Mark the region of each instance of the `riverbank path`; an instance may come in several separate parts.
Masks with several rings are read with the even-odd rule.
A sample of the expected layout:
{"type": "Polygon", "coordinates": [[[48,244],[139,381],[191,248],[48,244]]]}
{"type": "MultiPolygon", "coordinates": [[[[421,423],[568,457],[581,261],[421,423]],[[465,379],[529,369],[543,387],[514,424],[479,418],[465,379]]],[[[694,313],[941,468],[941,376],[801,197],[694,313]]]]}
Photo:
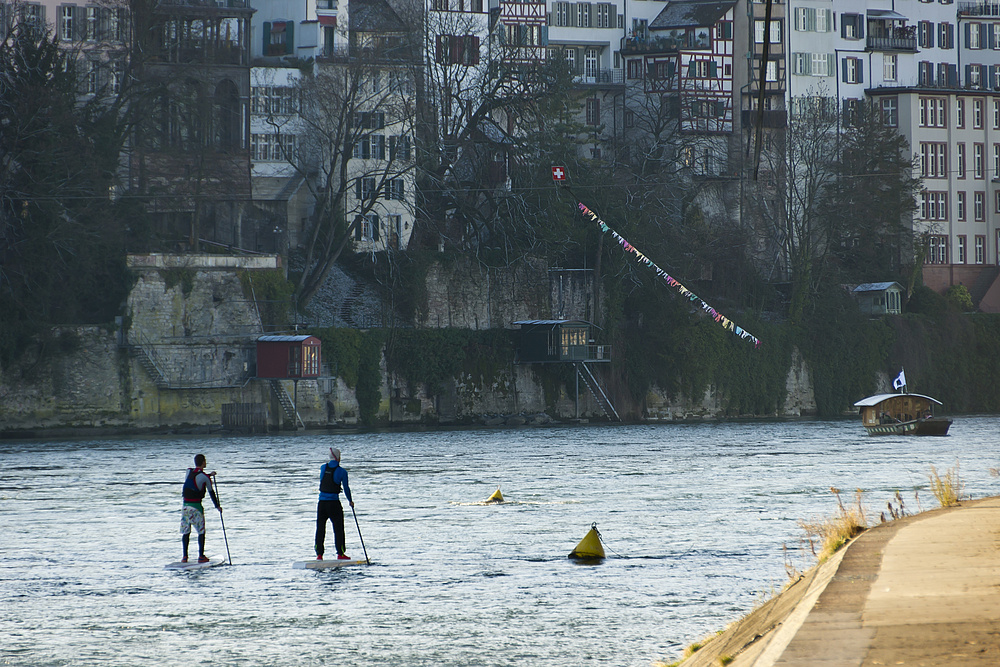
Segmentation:
{"type": "Polygon", "coordinates": [[[868,530],[784,592],[729,628],[681,664],[688,667],[728,664],[732,667],[841,667],[902,665],[928,667],[1000,667],[1000,496],[964,502],[958,507],[937,509],[883,524],[868,530]]]}

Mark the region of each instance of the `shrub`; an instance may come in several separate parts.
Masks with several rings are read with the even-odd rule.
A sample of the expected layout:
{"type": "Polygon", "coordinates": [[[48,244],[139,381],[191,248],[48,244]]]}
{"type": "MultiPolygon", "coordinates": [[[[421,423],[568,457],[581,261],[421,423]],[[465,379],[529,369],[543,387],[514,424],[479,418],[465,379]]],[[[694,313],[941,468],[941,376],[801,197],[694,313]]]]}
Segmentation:
{"type": "Polygon", "coordinates": [[[967,288],[963,284],[949,286],[944,296],[946,300],[952,307],[965,312],[972,312],[975,308],[971,296],[967,288]]]}

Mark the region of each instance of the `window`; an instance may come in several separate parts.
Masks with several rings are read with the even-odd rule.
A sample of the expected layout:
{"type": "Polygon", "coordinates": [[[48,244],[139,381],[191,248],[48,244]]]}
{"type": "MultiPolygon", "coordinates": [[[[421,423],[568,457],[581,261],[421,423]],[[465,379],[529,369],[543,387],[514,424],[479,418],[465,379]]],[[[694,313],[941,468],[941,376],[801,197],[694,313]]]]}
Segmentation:
{"type": "Polygon", "coordinates": [[[642,61],[638,59],[630,59],[626,61],[626,74],[628,79],[642,79],[642,61]]]}
{"type": "Polygon", "coordinates": [[[892,82],[896,80],[897,72],[897,54],[884,54],[883,59],[883,80],[892,82]]]}
{"type": "Polygon", "coordinates": [[[967,261],[966,235],[961,235],[957,237],[957,263],[961,264],[965,264],[967,261]]]}
{"type": "Polygon", "coordinates": [[[965,101],[962,97],[957,99],[956,122],[957,128],[962,129],[965,127],[965,101]]]}
{"type": "Polygon", "coordinates": [[[863,33],[864,17],[860,14],[848,14],[846,13],[841,15],[841,29],[842,37],[846,39],[860,39],[864,37],[863,33]]]}
{"type": "Polygon", "coordinates": [[[934,23],[929,21],[920,21],[918,24],[918,46],[922,49],[934,48],[934,23]]]}
{"type": "Polygon", "coordinates": [[[843,73],[842,80],[846,83],[863,83],[863,62],[860,58],[849,57],[843,59],[843,73]]]}
{"type": "Polygon", "coordinates": [[[943,22],[938,24],[938,46],[942,49],[950,49],[954,48],[954,25],[943,22]]]}
{"type": "Polygon", "coordinates": [[[921,196],[921,204],[920,213],[923,220],[947,220],[947,192],[938,192],[924,191],[921,196]]]}
{"type": "Polygon", "coordinates": [[[585,52],[584,67],[584,76],[589,79],[596,78],[598,73],[599,59],[599,51],[595,48],[587,48],[585,52]]]}
{"type": "Polygon", "coordinates": [[[376,242],[380,240],[380,228],[379,215],[372,213],[362,216],[358,216],[355,220],[356,224],[355,229],[355,240],[361,241],[362,240],[376,242]]]}
{"type": "Polygon", "coordinates": [[[290,87],[253,87],[251,93],[251,113],[259,115],[289,115],[295,113],[297,109],[297,102],[294,89],[290,87]]]}
{"type": "Polygon", "coordinates": [[[389,137],[389,159],[392,160],[406,161],[410,160],[410,137],[403,135],[393,135],[389,137]]]}
{"type": "Polygon", "coordinates": [[[703,60],[698,60],[692,61],[694,76],[698,78],[708,78],[713,75],[713,73],[715,62],[713,61],[701,59],[703,60]]]}
{"type": "Polygon", "coordinates": [[[937,142],[922,142],[920,145],[920,153],[921,177],[926,178],[947,178],[946,144],[937,142]]]}
{"type": "Polygon", "coordinates": [[[939,235],[931,235],[928,239],[928,253],[925,262],[932,264],[943,264],[947,263],[948,254],[947,249],[947,236],[939,235]]]}
{"type": "Polygon", "coordinates": [[[75,6],[68,5],[60,7],[60,15],[59,36],[62,41],[72,41],[74,38],[74,20],[75,6]]]}
{"type": "Polygon", "coordinates": [[[898,107],[897,98],[893,97],[889,97],[881,99],[882,120],[883,124],[889,127],[896,127],[898,124],[898,107]]]}
{"type": "Polygon", "coordinates": [[[294,160],[296,153],[296,136],[283,134],[251,134],[251,159],[255,161],[268,162],[285,162],[294,160]]]}
{"type": "Polygon", "coordinates": [[[999,174],[1000,176],[1000,144],[993,144],[993,163],[992,178],[996,179],[999,174]]]}
{"type": "Polygon", "coordinates": [[[571,4],[568,2],[553,2],[553,15],[554,25],[558,27],[565,27],[570,25],[570,12],[571,4]]]}
{"type": "MultiPolygon", "coordinates": [[[[1000,99],[993,99],[993,129],[1000,129],[1000,99]]],[[[1000,68],[996,69],[1000,70],[1000,68]]]]}
{"type": "Polygon", "coordinates": [[[376,181],[376,177],[360,177],[355,180],[355,195],[358,200],[368,200],[377,196],[376,181]]]}
{"type": "Polygon", "coordinates": [[[833,54],[817,53],[812,53],[811,74],[814,76],[828,76],[834,73],[832,64],[833,54]]]}
{"type": "Polygon", "coordinates": [[[959,221],[966,221],[967,217],[966,200],[966,191],[959,191],[957,194],[957,215],[959,221]]]}
{"type": "Polygon", "coordinates": [[[995,191],[995,211],[996,213],[1000,213],[1000,190],[996,190],[998,191],[995,191]]]}
{"type": "Polygon", "coordinates": [[[975,221],[985,221],[985,193],[980,191],[974,193],[974,211],[975,221]]]}
{"type": "Polygon", "coordinates": [[[937,98],[920,98],[919,103],[919,125],[922,127],[946,127],[945,99],[937,98]]]}
{"type": "Polygon", "coordinates": [[[405,198],[405,190],[404,179],[400,178],[393,178],[388,180],[386,191],[385,198],[389,200],[394,200],[403,201],[405,198]]]}
{"type": "Polygon", "coordinates": [[[588,98],[586,101],[586,125],[596,126],[600,124],[600,99],[588,98]]]}
{"type": "Polygon", "coordinates": [[[985,236],[977,235],[975,238],[975,264],[983,264],[985,261],[985,236]]]}
{"type": "MultiPolygon", "coordinates": [[[[781,33],[781,24],[779,20],[773,19],[770,22],[770,27],[768,31],[770,44],[781,44],[782,40],[781,33]]],[[[764,44],[765,27],[766,21],[762,20],[756,20],[754,24],[755,32],[755,44],[764,44]]]]}
{"type": "Polygon", "coordinates": [[[576,5],[577,13],[577,27],[584,28],[592,27],[591,20],[591,3],[581,2],[576,5]]]}
{"type": "MultiPolygon", "coordinates": [[[[447,65],[455,64],[468,65],[478,65],[480,60],[480,37],[475,35],[438,35],[436,40],[435,59],[438,64],[447,65]]],[[[508,38],[508,43],[518,43],[518,39],[512,41],[508,38]]],[[[518,28],[508,24],[507,28],[518,28]]]]}
{"type": "Polygon", "coordinates": [[[777,61],[770,60],[766,62],[765,75],[765,81],[770,82],[778,82],[778,65],[777,61]]]}
{"type": "Polygon", "coordinates": [[[978,65],[967,65],[966,68],[968,85],[973,88],[979,88],[983,86],[982,68],[978,65]]]}
{"type": "Polygon", "coordinates": [[[984,111],[982,99],[975,99],[973,102],[973,129],[982,129],[983,125],[983,117],[984,111]]]}
{"type": "Polygon", "coordinates": [[[605,3],[598,3],[596,6],[596,23],[595,27],[600,28],[607,28],[611,27],[611,22],[610,24],[612,13],[611,8],[614,5],[609,5],[605,3]]]}
{"type": "Polygon", "coordinates": [[[974,154],[973,159],[974,165],[974,178],[979,179],[983,179],[985,176],[985,146],[981,143],[976,143],[974,146],[974,154]]]}
{"type": "Polygon", "coordinates": [[[957,177],[963,180],[966,176],[966,146],[964,142],[957,144],[957,177]]]}
{"type": "Polygon", "coordinates": [[[95,41],[97,38],[97,7],[87,6],[86,11],[85,38],[88,41],[95,41]]]}
{"type": "Polygon", "coordinates": [[[983,24],[977,23],[966,24],[967,36],[967,47],[971,49],[982,49],[982,42],[981,38],[982,34],[983,24]]]}

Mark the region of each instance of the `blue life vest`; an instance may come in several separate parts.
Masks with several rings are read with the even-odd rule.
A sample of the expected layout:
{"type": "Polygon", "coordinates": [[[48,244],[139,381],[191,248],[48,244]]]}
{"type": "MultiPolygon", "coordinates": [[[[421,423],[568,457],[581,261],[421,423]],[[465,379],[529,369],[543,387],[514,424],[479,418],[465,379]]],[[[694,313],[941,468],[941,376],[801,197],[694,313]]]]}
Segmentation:
{"type": "Polygon", "coordinates": [[[182,494],[185,501],[196,502],[202,501],[206,495],[207,485],[203,488],[199,488],[196,482],[196,478],[198,474],[202,473],[203,468],[189,468],[188,473],[183,486],[182,494]]]}

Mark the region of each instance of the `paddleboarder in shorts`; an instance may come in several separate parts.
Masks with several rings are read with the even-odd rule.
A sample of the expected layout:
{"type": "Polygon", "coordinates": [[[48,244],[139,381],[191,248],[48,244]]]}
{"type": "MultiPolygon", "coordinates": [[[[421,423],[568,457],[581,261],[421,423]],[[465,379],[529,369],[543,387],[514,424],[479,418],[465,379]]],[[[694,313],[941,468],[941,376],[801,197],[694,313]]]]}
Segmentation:
{"type": "Polygon", "coordinates": [[[340,464],[341,454],[339,449],[330,448],[330,461],[321,466],[320,475],[320,490],[317,511],[315,542],[317,560],[323,560],[326,530],[326,523],[329,519],[333,524],[336,550],[338,560],[349,560],[345,553],[346,544],[343,508],[338,496],[342,491],[353,509],[354,505],[348,483],[348,472],[340,464]]]}
{"type": "Polygon", "coordinates": [[[202,502],[207,490],[217,510],[222,514],[222,509],[214,490],[211,477],[216,473],[205,473],[204,468],[208,462],[203,454],[199,454],[194,457],[195,467],[188,469],[183,488],[183,502],[181,522],[181,528],[183,551],[182,563],[188,562],[189,540],[192,527],[196,530],[198,535],[199,555],[198,562],[202,563],[210,561],[205,554],[205,546],[206,532],[204,510],[202,502]]]}

